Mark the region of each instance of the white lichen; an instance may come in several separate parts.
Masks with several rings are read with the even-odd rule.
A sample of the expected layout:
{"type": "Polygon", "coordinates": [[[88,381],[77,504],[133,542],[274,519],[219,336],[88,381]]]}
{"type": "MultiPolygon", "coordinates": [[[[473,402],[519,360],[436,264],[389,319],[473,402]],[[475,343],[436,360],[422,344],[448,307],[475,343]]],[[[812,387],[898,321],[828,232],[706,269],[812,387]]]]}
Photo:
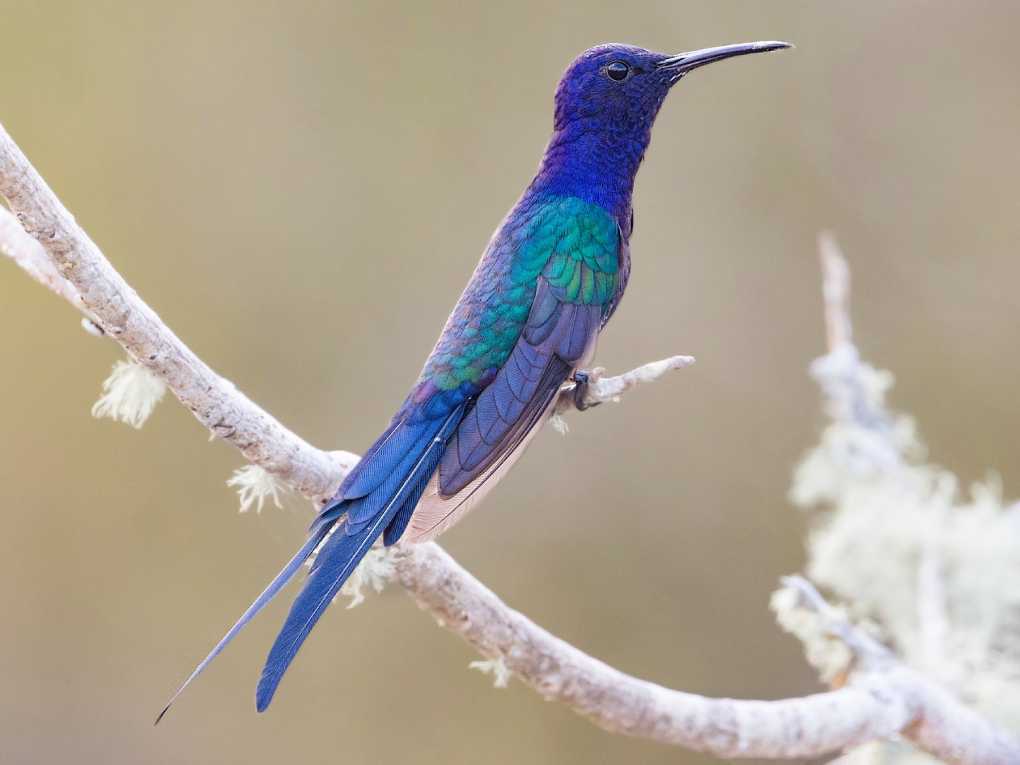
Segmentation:
{"type": "Polygon", "coordinates": [[[231,477],[226,481],[226,485],[236,489],[240,502],[239,512],[244,513],[249,511],[254,506],[257,514],[261,513],[267,498],[271,499],[277,508],[282,508],[280,494],[286,489],[278,480],[262,467],[255,465],[247,465],[234,471],[231,477]]]}
{"type": "Polygon", "coordinates": [[[548,424],[558,433],[565,436],[569,431],[569,426],[565,418],[559,412],[555,412],[548,418],[548,424]]]}
{"type": "MultiPolygon", "coordinates": [[[[790,495],[792,502],[813,513],[815,524],[808,543],[807,576],[876,621],[902,660],[941,682],[995,721],[1020,731],[1020,585],[1020,514],[1003,503],[1000,483],[995,476],[963,493],[958,478],[946,469],[929,463],[912,419],[888,409],[885,398],[893,377],[862,362],[853,346],[845,345],[812,365],[812,372],[825,392],[826,410],[832,419],[819,444],[807,454],[796,469],[790,495]]],[[[921,762],[905,749],[888,750],[885,762],[921,762]]],[[[813,626],[788,613],[784,627],[809,634],[813,626]]],[[[815,639],[815,649],[823,662],[829,664],[828,648],[815,639]]],[[[779,596],[777,614],[786,606],[779,596]]]]}
{"type": "MultiPolygon", "coordinates": [[[[370,549],[334,597],[333,602],[342,596],[350,598],[347,609],[351,609],[366,601],[365,589],[369,588],[379,594],[396,575],[396,568],[390,553],[390,548],[378,544],[370,549]]],[[[343,526],[342,522],[333,527],[305,562],[306,567],[313,569],[318,555],[334,533],[342,532],[343,526]]]]}
{"type": "MultiPolygon", "coordinates": [[[[849,670],[853,657],[851,650],[840,638],[832,633],[827,618],[815,610],[803,606],[799,592],[788,586],[784,586],[774,592],[770,600],[770,606],[780,627],[800,640],[804,648],[808,663],[816,670],[823,681],[830,683],[849,670]]],[[[845,611],[834,606],[835,611],[845,620],[845,611]]]]}
{"type": "Polygon", "coordinates": [[[365,601],[364,589],[368,587],[380,594],[387,583],[393,579],[395,572],[394,564],[388,553],[388,549],[384,547],[375,547],[368,552],[342,587],[339,594],[350,598],[348,609],[356,607],[365,601]]]}
{"type": "Polygon", "coordinates": [[[151,371],[136,362],[128,360],[115,362],[110,375],[102,384],[103,393],[91,409],[92,416],[98,418],[110,418],[127,424],[137,429],[141,428],[166,393],[166,383],[151,371]]]}
{"type": "Polygon", "coordinates": [[[491,660],[476,660],[469,663],[469,669],[473,669],[492,676],[493,680],[493,686],[497,688],[506,688],[513,673],[506,664],[502,657],[499,657],[491,660]]]}

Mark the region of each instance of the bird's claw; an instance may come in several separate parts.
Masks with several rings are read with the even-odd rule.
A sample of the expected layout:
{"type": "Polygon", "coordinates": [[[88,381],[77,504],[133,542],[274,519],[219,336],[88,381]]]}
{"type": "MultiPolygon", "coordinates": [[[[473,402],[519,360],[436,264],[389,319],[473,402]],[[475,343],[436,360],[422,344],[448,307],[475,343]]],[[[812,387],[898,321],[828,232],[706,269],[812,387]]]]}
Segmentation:
{"type": "Polygon", "coordinates": [[[575,408],[579,411],[584,411],[594,406],[598,406],[601,402],[588,403],[587,398],[591,380],[589,372],[579,370],[574,372],[573,379],[574,384],[573,395],[573,401],[575,408]]]}

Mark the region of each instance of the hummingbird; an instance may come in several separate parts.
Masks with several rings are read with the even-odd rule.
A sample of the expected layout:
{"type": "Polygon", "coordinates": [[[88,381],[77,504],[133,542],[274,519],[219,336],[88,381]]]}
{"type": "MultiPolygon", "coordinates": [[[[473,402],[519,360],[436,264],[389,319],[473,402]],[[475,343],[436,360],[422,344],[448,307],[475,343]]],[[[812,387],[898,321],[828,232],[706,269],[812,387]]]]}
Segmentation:
{"type": "Polygon", "coordinates": [[[264,712],[302,644],[355,568],[381,536],[384,545],[429,541],[453,525],[484,498],[516,462],[552,411],[561,388],[573,381],[575,402],[584,409],[587,380],[584,370],[593,358],[598,336],[619,306],[631,271],[629,242],[634,226],[632,192],[660,107],[674,86],[695,69],[733,57],[793,47],[788,42],[768,41],[713,47],[672,55],[623,44],[601,44],[582,53],[568,66],[555,92],[553,131],[535,176],[493,235],[413,387],[387,427],[316,516],[306,542],[181,686],[156,720],[157,724],[177,697],[311,558],[310,572],[268,654],[256,692],[256,709],[264,712]]]}

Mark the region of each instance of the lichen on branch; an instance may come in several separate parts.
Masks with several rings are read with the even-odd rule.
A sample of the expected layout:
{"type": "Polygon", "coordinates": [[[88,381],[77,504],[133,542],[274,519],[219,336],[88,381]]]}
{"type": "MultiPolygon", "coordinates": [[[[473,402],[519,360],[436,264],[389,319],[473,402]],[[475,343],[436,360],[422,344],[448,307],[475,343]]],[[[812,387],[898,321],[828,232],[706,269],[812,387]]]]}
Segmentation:
{"type": "MultiPolygon", "coordinates": [[[[966,765],[998,765],[1020,762],[1020,742],[890,655],[887,661],[855,668],[842,688],[805,697],[770,701],[711,698],[669,689],[622,673],[558,639],[504,603],[434,543],[398,546],[388,554],[398,581],[440,623],[476,648],[493,669],[504,667],[547,699],[559,701],[608,731],[696,749],[724,757],[807,758],[835,752],[876,739],[900,734],[935,756],[966,765]]],[[[287,429],[210,368],[185,346],[122,278],[73,219],[6,132],[0,126],[0,190],[22,227],[0,227],[0,249],[9,254],[25,243],[24,233],[36,238],[61,281],[46,277],[41,281],[83,311],[91,322],[123,347],[131,359],[156,375],[207,429],[240,450],[250,462],[317,502],[330,495],[355,460],[348,452],[330,453],[316,449],[287,429]]],[[[674,356],[614,378],[598,380],[588,393],[599,400],[613,400],[626,390],[688,363],[674,356]]],[[[846,628],[839,637],[860,657],[865,643],[857,632],[846,628]]],[[[37,258],[12,257],[29,274],[37,258]]],[[[848,328],[829,333],[849,339],[848,328]]]]}

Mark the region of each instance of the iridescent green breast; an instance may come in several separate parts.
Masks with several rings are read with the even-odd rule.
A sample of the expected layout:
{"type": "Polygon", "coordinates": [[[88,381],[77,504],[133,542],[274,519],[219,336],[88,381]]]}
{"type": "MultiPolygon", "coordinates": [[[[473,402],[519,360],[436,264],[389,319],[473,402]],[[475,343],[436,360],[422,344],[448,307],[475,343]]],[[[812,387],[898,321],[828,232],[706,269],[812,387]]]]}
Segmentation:
{"type": "Polygon", "coordinates": [[[611,299],[619,266],[619,228],[615,219],[602,208],[574,197],[566,197],[547,202],[524,225],[512,231],[511,240],[517,245],[510,277],[512,283],[527,285],[533,290],[538,275],[543,273],[551,285],[563,291],[561,297],[568,303],[601,304],[611,299]]]}
{"type": "Polygon", "coordinates": [[[530,312],[539,276],[545,278],[562,302],[607,305],[615,298],[619,283],[620,228],[616,220],[603,208],[574,197],[540,196],[524,196],[497,231],[449,319],[419,379],[419,395],[427,388],[446,392],[451,404],[482,389],[508,358],[521,333],[530,312]]]}

